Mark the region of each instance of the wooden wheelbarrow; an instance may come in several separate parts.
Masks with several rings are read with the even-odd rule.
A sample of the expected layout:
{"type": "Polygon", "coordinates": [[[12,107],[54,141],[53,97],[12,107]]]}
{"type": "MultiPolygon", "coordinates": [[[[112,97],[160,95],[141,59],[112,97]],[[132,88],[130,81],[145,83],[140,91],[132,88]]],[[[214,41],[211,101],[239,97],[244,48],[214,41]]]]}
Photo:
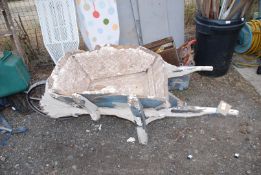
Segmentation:
{"type": "Polygon", "coordinates": [[[169,78],[182,76],[197,71],[210,71],[214,68],[207,66],[177,67],[167,63],[157,54],[149,50],[142,47],[116,47],[106,46],[91,52],[80,52],[67,55],[59,61],[51,75],[48,79],[46,85],[45,93],[40,102],[44,112],[51,117],[56,118],[72,116],[76,117],[85,114],[89,114],[93,120],[98,121],[101,115],[108,116],[116,116],[131,121],[135,123],[139,142],[146,145],[148,141],[147,126],[150,122],[167,117],[181,117],[186,118],[199,116],[207,114],[213,114],[220,113],[226,115],[238,115],[238,110],[232,110],[230,105],[222,102],[218,108],[206,107],[188,106],[168,91],[168,80],[169,78]]]}

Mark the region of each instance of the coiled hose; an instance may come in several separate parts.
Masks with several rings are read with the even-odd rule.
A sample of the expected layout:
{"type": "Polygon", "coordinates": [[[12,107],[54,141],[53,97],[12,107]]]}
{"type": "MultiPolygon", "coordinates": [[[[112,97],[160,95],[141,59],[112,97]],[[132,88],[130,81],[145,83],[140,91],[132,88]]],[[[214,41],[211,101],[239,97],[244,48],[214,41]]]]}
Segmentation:
{"type": "Polygon", "coordinates": [[[257,58],[261,56],[261,20],[253,20],[249,22],[246,23],[251,27],[251,28],[253,36],[252,39],[251,47],[249,49],[245,54],[256,54],[257,56],[257,58]]]}
{"type": "Polygon", "coordinates": [[[252,20],[245,25],[248,25],[250,27],[252,35],[252,39],[251,44],[248,50],[242,53],[241,57],[245,60],[243,61],[238,61],[234,62],[235,65],[241,67],[253,67],[260,66],[261,64],[259,63],[258,63],[257,59],[261,58],[261,20],[252,20]],[[253,57],[250,57],[246,55],[253,55],[253,57]]]}

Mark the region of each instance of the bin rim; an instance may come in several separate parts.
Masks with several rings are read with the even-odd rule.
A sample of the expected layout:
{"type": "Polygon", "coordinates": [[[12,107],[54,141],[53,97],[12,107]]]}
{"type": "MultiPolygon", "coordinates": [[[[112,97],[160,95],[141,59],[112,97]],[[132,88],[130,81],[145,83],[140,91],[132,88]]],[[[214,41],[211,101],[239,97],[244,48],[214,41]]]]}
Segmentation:
{"type": "Polygon", "coordinates": [[[227,20],[223,20],[209,19],[198,14],[197,14],[195,18],[195,22],[198,23],[199,23],[212,26],[214,27],[217,26],[217,27],[221,26],[223,27],[237,25],[242,25],[246,22],[245,18],[235,19],[227,20]]]}
{"type": "Polygon", "coordinates": [[[208,19],[204,17],[197,15],[195,19],[196,25],[198,31],[203,31],[209,33],[207,32],[214,31],[212,32],[217,31],[222,32],[231,31],[240,30],[245,23],[245,21],[244,19],[230,20],[218,20],[208,19]]]}

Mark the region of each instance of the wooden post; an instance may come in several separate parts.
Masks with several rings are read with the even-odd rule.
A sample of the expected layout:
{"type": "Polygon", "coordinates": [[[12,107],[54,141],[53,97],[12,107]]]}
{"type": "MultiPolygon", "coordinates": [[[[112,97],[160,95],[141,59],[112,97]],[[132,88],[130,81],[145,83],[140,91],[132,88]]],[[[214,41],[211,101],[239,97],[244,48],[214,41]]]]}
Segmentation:
{"type": "Polygon", "coordinates": [[[3,14],[6,24],[7,27],[10,33],[11,33],[10,36],[11,39],[14,44],[13,45],[15,46],[15,50],[22,58],[25,64],[27,65],[29,64],[29,60],[28,59],[25,55],[18,37],[16,29],[14,25],[10,11],[8,5],[7,0],[0,0],[1,5],[3,9],[3,14]]]}

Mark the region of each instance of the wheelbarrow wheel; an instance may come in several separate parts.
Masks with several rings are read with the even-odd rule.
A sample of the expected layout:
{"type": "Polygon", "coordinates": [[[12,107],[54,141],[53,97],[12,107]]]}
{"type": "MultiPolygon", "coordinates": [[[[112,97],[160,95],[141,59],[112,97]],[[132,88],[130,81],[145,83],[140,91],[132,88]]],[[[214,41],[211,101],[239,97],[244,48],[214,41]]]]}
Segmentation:
{"type": "Polygon", "coordinates": [[[45,88],[46,80],[41,80],[43,81],[39,81],[32,85],[27,92],[26,97],[27,103],[29,104],[30,108],[34,110],[36,112],[42,115],[46,115],[47,114],[43,112],[40,106],[40,101],[45,91],[45,88]]]}

